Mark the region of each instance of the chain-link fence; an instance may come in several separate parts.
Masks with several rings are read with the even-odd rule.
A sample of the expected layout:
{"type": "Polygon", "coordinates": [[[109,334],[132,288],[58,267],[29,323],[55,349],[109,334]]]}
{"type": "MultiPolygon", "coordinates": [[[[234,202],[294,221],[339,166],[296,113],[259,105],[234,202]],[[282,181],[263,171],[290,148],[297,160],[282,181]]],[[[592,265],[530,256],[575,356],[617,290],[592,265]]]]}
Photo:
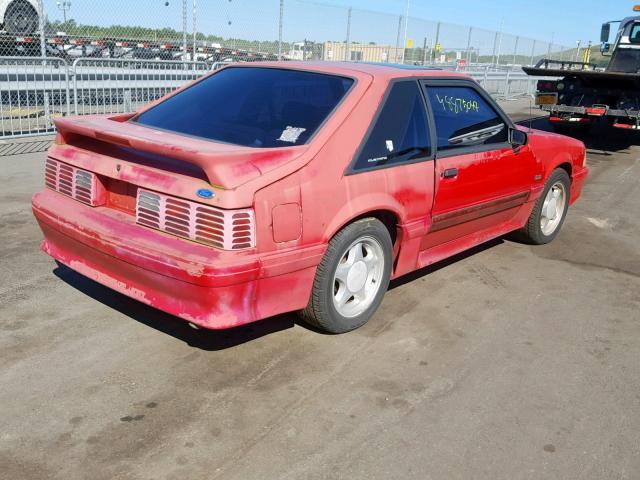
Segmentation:
{"type": "Polygon", "coordinates": [[[185,60],[206,62],[272,60],[279,58],[293,60],[335,60],[430,64],[455,64],[463,67],[473,64],[508,66],[529,65],[544,57],[568,61],[576,56],[576,49],[538,40],[466,26],[344,7],[303,0],[262,1],[254,0],[72,0],[2,0],[0,4],[0,56],[33,56],[62,58],[68,61],[77,58],[117,58],[159,60],[185,60]]]}
{"type": "Polygon", "coordinates": [[[0,137],[12,137],[53,131],[53,119],[56,115],[128,112],[161,96],[223,63],[268,60],[286,60],[363,61],[433,65],[446,69],[465,71],[475,78],[492,94],[506,97],[531,93],[532,81],[522,73],[519,66],[537,63],[540,59],[573,60],[578,54],[576,50],[546,42],[472,27],[301,0],[126,0],[0,0],[0,137]]]}

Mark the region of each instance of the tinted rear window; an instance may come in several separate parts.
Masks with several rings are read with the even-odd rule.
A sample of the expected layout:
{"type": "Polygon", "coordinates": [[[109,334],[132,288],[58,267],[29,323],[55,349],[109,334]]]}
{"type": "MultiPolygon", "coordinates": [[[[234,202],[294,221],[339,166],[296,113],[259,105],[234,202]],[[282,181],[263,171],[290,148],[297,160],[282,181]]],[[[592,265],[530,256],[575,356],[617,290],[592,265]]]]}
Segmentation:
{"type": "Polygon", "coordinates": [[[230,67],[195,84],[136,117],[132,121],[152,127],[222,142],[260,148],[289,146],[304,144],[315,132],[344,96],[353,83],[352,79],[330,75],[292,70],[267,68],[236,68],[230,67]]]}

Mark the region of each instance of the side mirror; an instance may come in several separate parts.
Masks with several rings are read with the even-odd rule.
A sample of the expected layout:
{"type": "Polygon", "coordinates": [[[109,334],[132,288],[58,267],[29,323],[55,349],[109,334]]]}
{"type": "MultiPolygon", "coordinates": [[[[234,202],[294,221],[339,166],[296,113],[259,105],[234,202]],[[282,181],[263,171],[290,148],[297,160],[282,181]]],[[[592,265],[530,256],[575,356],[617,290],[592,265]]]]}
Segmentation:
{"type": "Polygon", "coordinates": [[[610,33],[610,29],[611,25],[608,23],[606,23],[602,25],[601,34],[601,40],[600,38],[601,43],[606,43],[609,41],[610,33]]]}
{"type": "Polygon", "coordinates": [[[509,130],[509,143],[515,147],[523,146],[527,144],[528,138],[527,133],[517,129],[513,128],[509,130]]]}

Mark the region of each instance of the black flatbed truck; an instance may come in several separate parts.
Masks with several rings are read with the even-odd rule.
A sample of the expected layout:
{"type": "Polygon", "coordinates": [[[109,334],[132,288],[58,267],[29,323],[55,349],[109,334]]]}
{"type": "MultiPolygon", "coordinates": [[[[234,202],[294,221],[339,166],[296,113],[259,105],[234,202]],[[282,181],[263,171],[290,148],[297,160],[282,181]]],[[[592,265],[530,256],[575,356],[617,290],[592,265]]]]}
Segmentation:
{"type": "MultiPolygon", "coordinates": [[[[549,112],[549,119],[556,129],[563,132],[570,128],[587,130],[595,121],[606,120],[615,128],[634,130],[640,130],[640,16],[632,16],[620,21],[612,21],[604,24],[601,33],[601,53],[612,58],[604,70],[594,64],[585,62],[566,62],[543,59],[534,67],[522,67],[529,76],[547,77],[538,81],[535,97],[537,105],[543,110],[549,112]],[[612,24],[620,23],[613,46],[608,43],[612,24]],[[551,80],[550,77],[561,78],[551,80]]],[[[640,12],[640,5],[633,8],[635,12],[640,12]]]]}

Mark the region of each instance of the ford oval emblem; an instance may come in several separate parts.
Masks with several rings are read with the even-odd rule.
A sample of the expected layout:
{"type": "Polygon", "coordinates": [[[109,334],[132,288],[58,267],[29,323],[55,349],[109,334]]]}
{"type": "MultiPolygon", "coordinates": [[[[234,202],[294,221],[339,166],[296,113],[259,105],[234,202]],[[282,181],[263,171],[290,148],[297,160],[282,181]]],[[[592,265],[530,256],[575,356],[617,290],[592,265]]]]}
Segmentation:
{"type": "Polygon", "coordinates": [[[214,197],[215,195],[216,194],[212,191],[208,189],[200,189],[196,192],[199,197],[206,199],[210,199],[214,197]]]}

